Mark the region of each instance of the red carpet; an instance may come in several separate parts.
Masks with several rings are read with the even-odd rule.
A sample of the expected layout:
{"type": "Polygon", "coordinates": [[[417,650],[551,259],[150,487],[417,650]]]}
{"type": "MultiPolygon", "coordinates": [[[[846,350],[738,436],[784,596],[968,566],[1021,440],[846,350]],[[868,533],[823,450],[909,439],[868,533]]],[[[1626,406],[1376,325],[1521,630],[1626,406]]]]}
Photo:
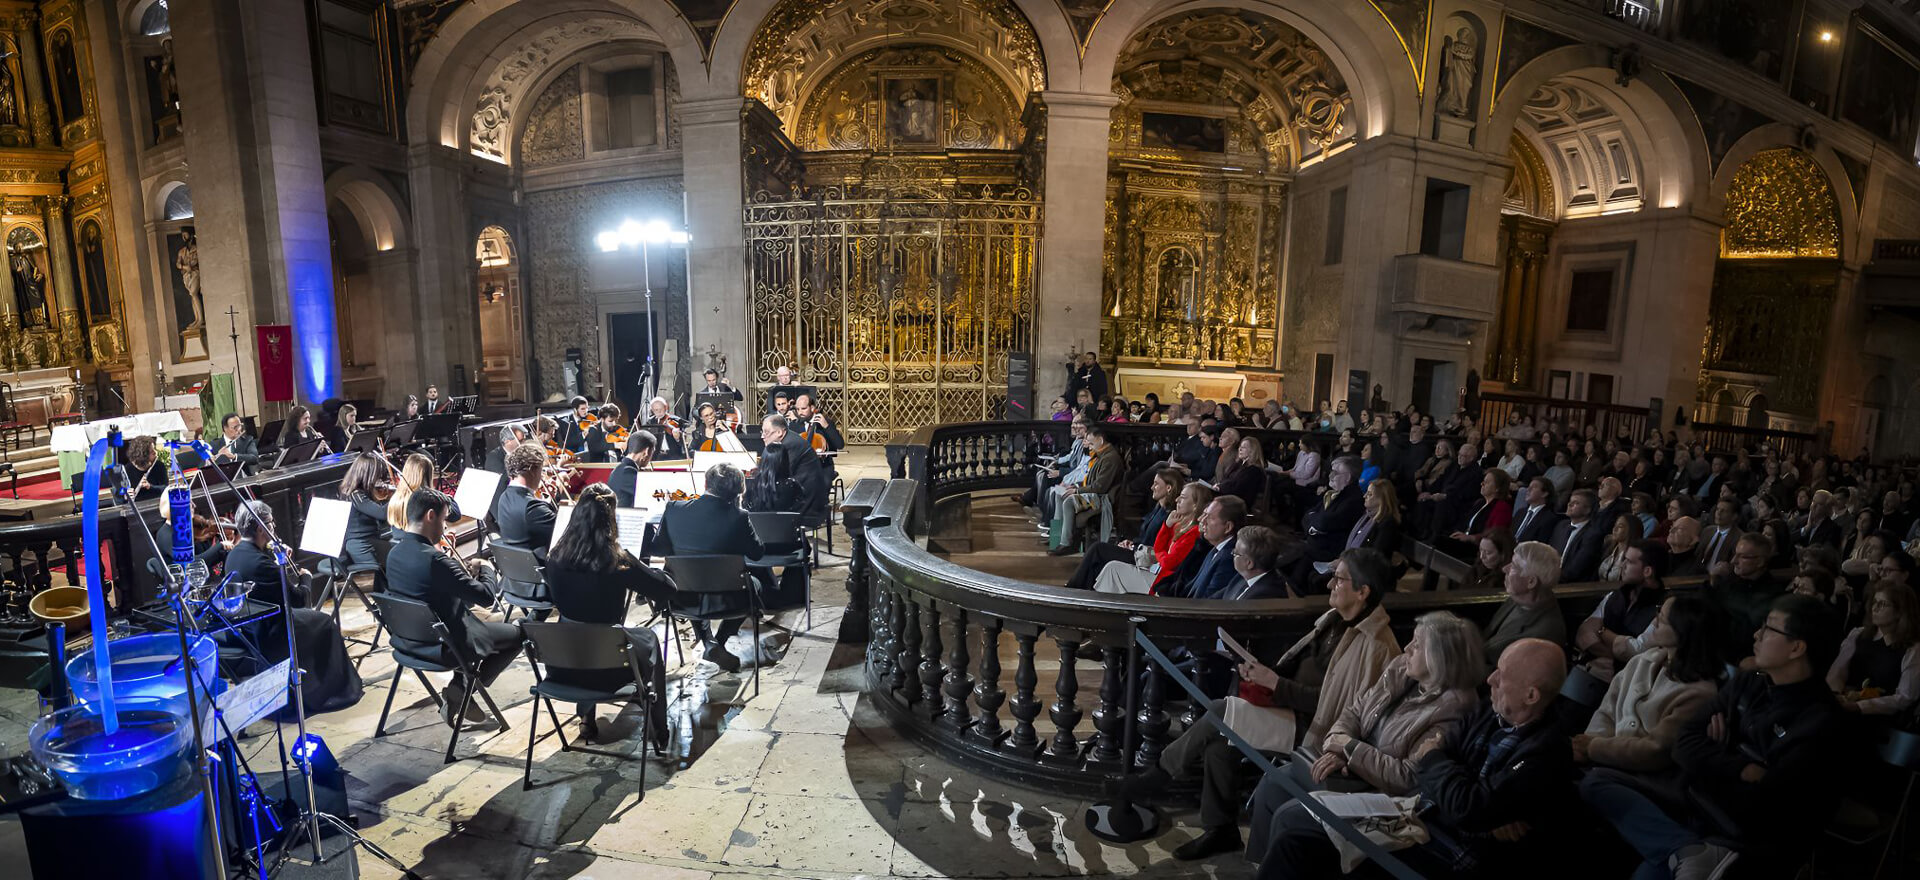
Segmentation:
{"type": "MultiPolygon", "coordinates": [[[[67,499],[72,496],[62,484],[57,472],[28,479],[22,479],[19,484],[19,498],[23,500],[42,501],[67,499]]],[[[10,484],[0,479],[0,497],[11,497],[10,484]]]]}

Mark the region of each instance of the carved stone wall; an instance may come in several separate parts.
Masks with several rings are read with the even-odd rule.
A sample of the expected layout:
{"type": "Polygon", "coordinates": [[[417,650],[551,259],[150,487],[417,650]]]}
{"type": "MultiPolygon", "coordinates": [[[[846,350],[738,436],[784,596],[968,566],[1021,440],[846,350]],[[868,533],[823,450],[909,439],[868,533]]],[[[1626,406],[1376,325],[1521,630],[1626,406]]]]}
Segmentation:
{"type": "Polygon", "coordinates": [[[585,135],[582,118],[582,92],[579,65],[574,65],[559,75],[530,106],[526,128],[522,135],[522,162],[526,168],[540,167],[585,159],[585,135]]]}
{"type": "MultiPolygon", "coordinates": [[[[527,308],[531,337],[531,355],[538,366],[539,386],[535,392],[544,398],[562,389],[562,364],[568,347],[582,350],[584,374],[590,383],[602,373],[598,340],[605,331],[599,325],[598,298],[589,288],[588,251],[596,233],[630,217],[679,216],[684,182],[677,176],[637,180],[629,180],[529,193],[526,197],[528,280],[531,290],[527,308]]],[[[664,312],[666,337],[679,340],[684,353],[688,338],[685,262],[679,252],[666,260],[668,283],[665,292],[655,289],[656,309],[664,312]]],[[[682,369],[691,361],[683,356],[682,369]]]]}
{"type": "Polygon", "coordinates": [[[501,62],[489,72],[476,99],[471,116],[468,147],[473,154],[498,161],[506,162],[510,135],[534,82],[555,63],[582,49],[621,40],[649,38],[649,32],[635,20],[613,17],[565,19],[506,54],[501,62]]]}
{"type": "Polygon", "coordinates": [[[1025,136],[1020,128],[1021,102],[984,64],[957,50],[936,46],[878,48],[849,59],[811,93],[791,130],[795,145],[804,150],[965,149],[1010,149],[1025,136]],[[933,94],[918,94],[930,88],[933,94]]]}

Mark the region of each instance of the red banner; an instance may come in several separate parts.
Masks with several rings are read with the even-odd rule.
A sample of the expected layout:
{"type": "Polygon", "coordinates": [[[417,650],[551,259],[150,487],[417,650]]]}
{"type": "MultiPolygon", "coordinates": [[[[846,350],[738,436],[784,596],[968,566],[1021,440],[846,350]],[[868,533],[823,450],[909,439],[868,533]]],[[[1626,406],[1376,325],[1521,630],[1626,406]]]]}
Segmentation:
{"type": "Polygon", "coordinates": [[[292,401],[294,397],[294,374],[295,350],[291,325],[256,325],[256,332],[260,379],[264,400],[268,402],[292,401]]]}

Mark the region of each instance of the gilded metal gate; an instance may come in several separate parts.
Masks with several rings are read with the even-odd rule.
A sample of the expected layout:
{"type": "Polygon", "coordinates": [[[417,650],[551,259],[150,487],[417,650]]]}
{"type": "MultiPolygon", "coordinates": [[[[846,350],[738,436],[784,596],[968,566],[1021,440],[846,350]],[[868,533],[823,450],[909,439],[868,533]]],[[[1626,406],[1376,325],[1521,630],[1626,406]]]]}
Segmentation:
{"type": "Polygon", "coordinates": [[[801,383],[819,387],[828,414],[838,420],[849,443],[882,443],[895,431],[932,423],[998,418],[1005,407],[1008,352],[1031,350],[1039,205],[1025,188],[980,188],[965,192],[849,196],[831,188],[812,201],[771,202],[758,197],[745,210],[756,384],[771,385],[778,364],[796,365],[801,383]]]}

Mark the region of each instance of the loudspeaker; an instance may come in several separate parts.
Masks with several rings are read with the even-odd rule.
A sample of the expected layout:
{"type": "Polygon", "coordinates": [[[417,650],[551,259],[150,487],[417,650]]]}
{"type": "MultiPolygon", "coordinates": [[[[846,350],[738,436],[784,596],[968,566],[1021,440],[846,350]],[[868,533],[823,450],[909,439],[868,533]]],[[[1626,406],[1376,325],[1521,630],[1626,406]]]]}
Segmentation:
{"type": "Polygon", "coordinates": [[[1034,398],[1031,373],[1032,355],[1027,352],[1010,352],[1007,369],[1008,388],[1004,419],[1014,421],[1031,420],[1039,417],[1034,414],[1033,402],[1034,398]]]}

